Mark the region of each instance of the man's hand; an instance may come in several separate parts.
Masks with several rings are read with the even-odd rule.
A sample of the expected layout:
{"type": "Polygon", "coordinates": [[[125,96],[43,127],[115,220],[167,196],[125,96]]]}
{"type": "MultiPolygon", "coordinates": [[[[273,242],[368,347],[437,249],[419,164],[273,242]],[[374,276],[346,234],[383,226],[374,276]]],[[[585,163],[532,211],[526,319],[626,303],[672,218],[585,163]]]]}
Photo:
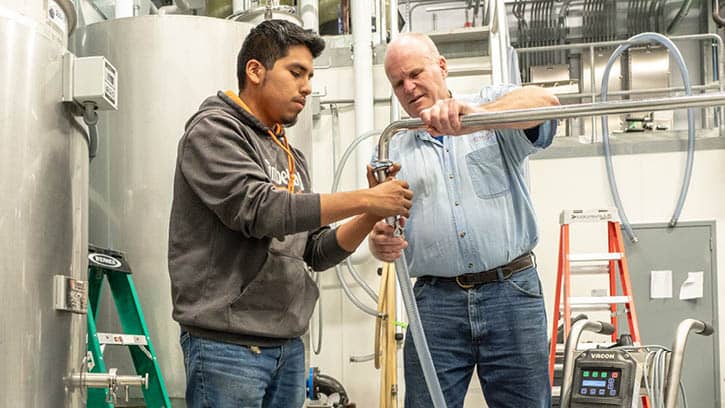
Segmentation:
{"type": "Polygon", "coordinates": [[[480,112],[481,110],[466,103],[449,98],[447,99],[438,100],[434,105],[421,111],[419,117],[427,127],[427,131],[433,136],[446,135],[459,135],[469,133],[461,125],[460,116],[476,112],[480,112]]]}
{"type": "MultiPolygon", "coordinates": [[[[368,238],[370,248],[373,255],[378,259],[385,262],[393,262],[401,256],[403,250],[409,245],[403,236],[394,237],[393,233],[395,228],[383,221],[376,223],[368,238]]],[[[400,218],[401,227],[405,224],[405,218],[400,218]]]]}
{"type": "MultiPolygon", "coordinates": [[[[380,184],[377,180],[372,166],[368,164],[367,167],[367,179],[369,187],[372,188],[380,184]]],[[[398,163],[393,163],[393,165],[389,168],[387,172],[386,181],[393,179],[397,174],[401,168],[401,165],[398,163]]]]}
{"type": "Polygon", "coordinates": [[[412,205],[413,192],[409,188],[408,183],[402,180],[391,179],[368,190],[366,205],[367,204],[366,213],[382,218],[399,215],[409,216],[409,211],[412,205]]]}

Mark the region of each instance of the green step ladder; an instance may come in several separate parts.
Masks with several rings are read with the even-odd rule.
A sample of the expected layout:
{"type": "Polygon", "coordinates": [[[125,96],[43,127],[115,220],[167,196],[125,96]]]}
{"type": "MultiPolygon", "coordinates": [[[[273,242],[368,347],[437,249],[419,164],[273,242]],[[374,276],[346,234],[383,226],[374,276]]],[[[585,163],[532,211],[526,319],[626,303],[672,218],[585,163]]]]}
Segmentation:
{"type": "MultiPolygon", "coordinates": [[[[131,270],[122,253],[116,251],[89,246],[88,335],[87,347],[92,360],[89,366],[91,373],[108,373],[103,356],[103,348],[107,345],[118,345],[128,347],[137,375],[147,378],[146,387],[142,387],[145,406],[151,408],[171,408],[171,405],[137,295],[133,282],[131,270]],[[98,310],[104,279],[107,279],[116,307],[123,332],[122,334],[98,333],[96,326],[96,314],[98,310]]],[[[108,388],[88,388],[87,408],[114,408],[117,404],[117,391],[124,391],[126,401],[128,397],[128,386],[123,390],[112,390],[108,388]]]]}

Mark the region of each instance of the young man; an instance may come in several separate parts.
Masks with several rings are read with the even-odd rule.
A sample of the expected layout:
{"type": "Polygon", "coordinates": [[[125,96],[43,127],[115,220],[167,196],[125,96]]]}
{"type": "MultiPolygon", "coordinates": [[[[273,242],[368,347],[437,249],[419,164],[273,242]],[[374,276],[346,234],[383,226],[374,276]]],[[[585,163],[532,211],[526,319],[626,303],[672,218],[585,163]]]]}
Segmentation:
{"type": "Polygon", "coordinates": [[[309,96],[314,59],[324,49],[323,39],[287,21],[271,20],[256,26],[244,41],[237,64],[240,93],[225,91],[207,99],[189,122],[179,143],[169,237],[169,267],[175,318],[180,324],[187,379],[186,401],[189,407],[250,407],[295,408],[304,404],[305,382],[304,350],[300,337],[306,330],[319,291],[308,275],[308,269],[324,270],[343,260],[357,247],[380,217],[410,213],[412,193],[404,181],[390,180],[376,186],[370,173],[372,189],[332,194],[312,194],[306,159],[284,136],[284,126],[293,124],[309,96]],[[334,230],[324,225],[353,216],[357,217],[334,230]]]}
{"type": "MultiPolygon", "coordinates": [[[[556,98],[541,88],[484,87],[478,95],[453,98],[446,85],[447,63],[429,38],[419,34],[404,34],[389,44],[385,58],[385,71],[398,99],[410,117],[418,117],[428,126],[427,131],[405,131],[390,141],[390,158],[404,166],[397,175],[408,181],[415,194],[411,215],[405,226],[405,238],[393,237],[392,227],[382,223],[376,225],[370,238],[372,252],[383,261],[393,261],[405,250],[411,276],[417,277],[414,289],[422,321],[438,377],[449,408],[462,406],[475,367],[489,407],[499,408],[550,407],[550,389],[547,368],[547,344],[544,303],[532,252],[538,238],[536,223],[523,172],[523,161],[531,154],[549,145],[555,132],[556,122],[534,122],[479,128],[461,128],[460,114],[558,105],[556,98]]],[[[419,408],[432,406],[412,340],[408,335],[404,348],[406,391],[406,408],[419,408]]]]}

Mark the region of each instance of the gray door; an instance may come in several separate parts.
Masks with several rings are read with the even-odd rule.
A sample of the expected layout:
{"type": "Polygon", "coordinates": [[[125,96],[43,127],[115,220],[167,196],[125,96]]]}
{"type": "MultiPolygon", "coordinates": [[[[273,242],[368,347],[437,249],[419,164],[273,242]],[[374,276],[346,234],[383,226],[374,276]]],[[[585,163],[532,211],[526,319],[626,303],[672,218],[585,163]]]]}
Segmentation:
{"type": "Polygon", "coordinates": [[[719,372],[717,339],[718,331],[717,317],[716,278],[714,251],[715,239],[715,222],[690,222],[680,224],[675,228],[668,228],[666,224],[644,224],[632,226],[640,241],[636,245],[625,241],[625,247],[643,344],[658,344],[671,347],[677,325],[687,317],[712,322],[716,330],[714,336],[704,337],[692,333],[688,339],[682,373],[682,377],[688,400],[688,405],[692,407],[719,407],[719,372]],[[651,270],[672,270],[672,299],[650,299],[650,274],[651,270]],[[704,271],[703,298],[689,300],[679,300],[680,287],[690,272],[704,271]]]}

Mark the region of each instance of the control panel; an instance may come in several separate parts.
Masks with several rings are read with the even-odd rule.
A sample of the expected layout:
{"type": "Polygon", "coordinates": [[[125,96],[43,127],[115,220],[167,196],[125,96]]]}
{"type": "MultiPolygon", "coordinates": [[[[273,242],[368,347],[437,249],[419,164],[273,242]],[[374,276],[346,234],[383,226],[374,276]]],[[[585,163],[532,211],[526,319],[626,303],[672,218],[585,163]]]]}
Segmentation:
{"type": "Polygon", "coordinates": [[[571,408],[626,407],[636,408],[639,403],[640,380],[642,372],[641,364],[627,351],[615,349],[610,350],[592,349],[581,353],[575,360],[570,403],[571,408]]]}

